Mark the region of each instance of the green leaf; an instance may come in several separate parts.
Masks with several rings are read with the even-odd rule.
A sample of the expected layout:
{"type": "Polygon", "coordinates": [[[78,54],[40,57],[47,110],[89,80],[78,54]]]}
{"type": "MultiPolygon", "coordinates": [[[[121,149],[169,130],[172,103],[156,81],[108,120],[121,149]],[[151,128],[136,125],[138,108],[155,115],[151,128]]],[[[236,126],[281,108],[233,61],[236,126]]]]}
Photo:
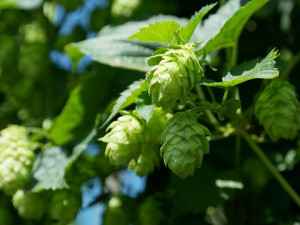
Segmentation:
{"type": "Polygon", "coordinates": [[[33,9],[38,7],[42,4],[42,0],[0,0],[0,9],[13,8],[28,9],[33,9]]]}
{"type": "Polygon", "coordinates": [[[119,98],[116,101],[111,113],[108,118],[105,122],[101,127],[101,128],[105,126],[110,122],[113,117],[117,115],[118,112],[132,104],[136,101],[138,95],[142,92],[147,90],[148,88],[147,83],[146,85],[145,80],[138,80],[131,84],[126,90],[121,93],[119,98]]]}
{"type": "Polygon", "coordinates": [[[214,50],[230,46],[234,46],[237,42],[241,32],[244,26],[253,13],[255,12],[268,2],[268,0],[253,0],[242,6],[240,0],[231,0],[218,10],[216,14],[208,18],[200,29],[199,31],[200,35],[198,38],[200,38],[199,41],[204,41],[204,48],[198,54],[202,54],[204,50],[208,53],[214,50]]]}
{"type": "Polygon", "coordinates": [[[215,2],[215,4],[211,4],[201,8],[199,11],[194,14],[187,25],[187,26],[184,27],[180,29],[178,33],[180,34],[183,39],[188,43],[195,30],[197,26],[202,19],[216,4],[215,2]]]}
{"type": "Polygon", "coordinates": [[[160,22],[166,20],[173,20],[184,27],[188,21],[187,19],[182,19],[172,16],[158,15],[160,16],[155,16],[143,21],[128,22],[118,26],[113,26],[109,25],[103,28],[95,38],[85,40],[77,43],[73,43],[70,45],[72,51],[68,51],[68,46],[67,52],[71,58],[77,61],[80,52],[87,55],[91,56],[92,59],[103,64],[109,65],[114,67],[118,67],[147,72],[150,68],[147,64],[146,59],[151,56],[154,50],[162,44],[155,43],[143,43],[136,41],[124,40],[129,36],[137,32],[141,28],[147,26],[151,23],[160,22]]]}
{"type": "Polygon", "coordinates": [[[147,27],[141,28],[140,31],[134,34],[127,38],[130,40],[136,39],[142,42],[159,42],[166,43],[170,44],[171,43],[173,38],[174,38],[174,33],[180,29],[180,24],[174,21],[164,21],[153,24],[151,24],[147,27]]]}
{"type": "Polygon", "coordinates": [[[68,56],[72,59],[72,63],[73,67],[77,67],[79,62],[84,55],[84,54],[79,51],[77,47],[72,44],[70,44],[65,46],[65,51],[68,56]]]}
{"type": "Polygon", "coordinates": [[[148,123],[152,116],[154,111],[155,106],[152,102],[151,97],[146,90],[140,93],[141,94],[137,97],[136,104],[136,109],[139,115],[148,123]]]}
{"type": "Polygon", "coordinates": [[[278,69],[274,67],[275,65],[275,60],[274,60],[277,56],[277,51],[273,50],[262,60],[258,60],[256,59],[249,62],[243,63],[232,69],[223,77],[221,82],[217,82],[212,80],[207,79],[203,79],[200,83],[200,85],[217,87],[221,88],[232,87],[241,83],[254,79],[273,79],[279,75],[278,69]]]}
{"type": "Polygon", "coordinates": [[[68,188],[68,186],[64,178],[64,174],[65,168],[68,162],[68,158],[63,150],[59,147],[54,147],[47,149],[42,153],[37,156],[33,169],[33,177],[37,183],[33,186],[32,190],[35,191],[48,190],[52,189],[52,190],[68,188]]]}
{"type": "MultiPolygon", "coordinates": [[[[147,64],[146,60],[152,53],[157,46],[155,45],[144,44],[131,41],[123,40],[111,40],[104,38],[99,37],[97,38],[91,39],[82,42],[71,44],[73,51],[73,59],[77,60],[77,57],[74,58],[74,56],[79,55],[74,53],[74,48],[78,48],[78,52],[91,56],[93,60],[97,61],[101,63],[115,67],[117,67],[135,70],[146,72],[150,69],[147,64]]],[[[69,56],[72,57],[72,56],[69,51],[69,56]]]]}
{"type": "Polygon", "coordinates": [[[106,95],[108,91],[110,86],[108,82],[112,78],[106,74],[102,75],[93,75],[89,76],[72,91],[68,100],[60,115],[56,119],[51,130],[50,134],[52,141],[59,145],[62,145],[76,138],[80,138],[85,136],[89,132],[93,126],[99,106],[106,100],[106,95]]]}

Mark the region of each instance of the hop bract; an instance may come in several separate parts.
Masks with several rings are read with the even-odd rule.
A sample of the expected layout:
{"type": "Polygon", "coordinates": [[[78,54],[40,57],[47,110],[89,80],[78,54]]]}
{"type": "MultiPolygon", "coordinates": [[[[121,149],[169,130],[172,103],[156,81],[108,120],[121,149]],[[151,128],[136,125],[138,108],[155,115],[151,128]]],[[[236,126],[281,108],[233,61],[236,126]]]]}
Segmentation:
{"type": "Polygon", "coordinates": [[[150,61],[159,61],[157,65],[152,68],[149,72],[146,79],[149,84],[149,92],[152,96],[152,101],[158,106],[162,106],[167,107],[174,104],[179,100],[184,101],[189,93],[192,89],[201,79],[203,75],[203,70],[199,63],[196,55],[194,51],[194,44],[189,43],[184,45],[178,45],[173,47],[167,48],[162,48],[162,50],[158,50],[159,54],[153,56],[148,59],[149,64],[151,64],[150,61]]]}
{"type": "Polygon", "coordinates": [[[300,128],[300,104],[297,97],[294,87],[286,81],[273,80],[264,90],[257,100],[255,107],[255,115],[263,125],[266,132],[274,142],[281,138],[286,139],[294,139],[298,132],[300,128]]]}
{"type": "Polygon", "coordinates": [[[26,128],[20,126],[12,125],[5,129],[0,132],[0,188],[6,193],[10,195],[14,194],[18,189],[22,189],[26,182],[28,181],[33,164],[35,156],[33,151],[35,147],[28,139],[26,128]]]}
{"type": "Polygon", "coordinates": [[[199,168],[202,164],[203,154],[209,152],[209,144],[205,136],[210,134],[209,130],[204,126],[198,123],[190,111],[176,113],[170,121],[167,127],[164,131],[162,135],[162,139],[163,145],[161,148],[161,152],[163,156],[165,164],[177,175],[181,178],[185,178],[188,176],[193,176],[195,168],[199,168]]]}
{"type": "Polygon", "coordinates": [[[34,220],[40,220],[44,214],[46,210],[47,204],[47,198],[45,194],[41,193],[26,193],[22,190],[18,190],[13,197],[13,204],[16,209],[17,209],[20,216],[25,219],[34,220]]]}

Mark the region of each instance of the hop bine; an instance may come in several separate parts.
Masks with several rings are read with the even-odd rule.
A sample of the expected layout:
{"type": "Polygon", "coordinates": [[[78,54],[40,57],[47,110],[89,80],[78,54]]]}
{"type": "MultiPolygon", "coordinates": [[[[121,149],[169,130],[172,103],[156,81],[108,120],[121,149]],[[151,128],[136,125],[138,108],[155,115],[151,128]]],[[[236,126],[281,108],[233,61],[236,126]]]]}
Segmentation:
{"type": "Polygon", "coordinates": [[[281,138],[286,139],[294,139],[300,129],[300,104],[297,97],[294,87],[286,81],[273,80],[264,90],[259,97],[255,105],[255,115],[263,125],[266,132],[274,142],[281,138]]]}
{"type": "Polygon", "coordinates": [[[0,187],[5,193],[10,195],[14,194],[17,190],[22,189],[26,183],[28,181],[33,164],[35,156],[33,150],[35,149],[35,145],[29,141],[27,132],[26,128],[20,126],[12,125],[5,129],[0,132],[0,187]]]}
{"type": "Polygon", "coordinates": [[[156,65],[148,72],[146,80],[149,84],[149,88],[148,92],[152,97],[152,102],[158,106],[168,107],[174,105],[178,100],[183,101],[185,100],[187,96],[194,86],[196,84],[200,81],[204,73],[202,68],[200,64],[194,51],[195,44],[191,43],[183,45],[177,45],[167,48],[161,48],[156,51],[157,54],[149,58],[148,62],[151,66],[156,65]]]}
{"type": "Polygon", "coordinates": [[[209,144],[206,138],[206,135],[210,135],[210,131],[204,126],[198,123],[195,117],[190,111],[177,113],[169,122],[167,126],[162,135],[162,140],[163,144],[161,148],[161,153],[163,156],[165,164],[178,176],[183,179],[194,174],[194,170],[200,167],[202,163],[203,158],[203,154],[209,152],[209,144]]]}

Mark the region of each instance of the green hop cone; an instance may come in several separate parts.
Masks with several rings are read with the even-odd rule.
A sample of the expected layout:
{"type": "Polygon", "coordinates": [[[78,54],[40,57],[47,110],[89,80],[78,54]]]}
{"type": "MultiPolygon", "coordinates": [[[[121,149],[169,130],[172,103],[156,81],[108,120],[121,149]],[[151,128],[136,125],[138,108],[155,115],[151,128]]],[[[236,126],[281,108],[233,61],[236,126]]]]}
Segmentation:
{"type": "Polygon", "coordinates": [[[28,181],[33,164],[35,156],[33,151],[35,148],[34,144],[29,141],[26,128],[20,126],[12,125],[5,129],[0,132],[0,187],[6,194],[10,195],[14,194],[17,190],[22,189],[26,183],[28,181]]]}
{"type": "Polygon", "coordinates": [[[300,104],[297,99],[297,95],[293,86],[286,81],[273,80],[264,90],[261,94],[257,100],[255,107],[255,115],[263,125],[266,132],[274,142],[281,138],[286,139],[291,139],[291,140],[295,138],[300,128],[300,104]]]}
{"type": "Polygon", "coordinates": [[[149,65],[156,65],[148,72],[146,80],[149,84],[149,88],[148,92],[152,97],[152,102],[158,106],[168,107],[174,104],[179,100],[184,101],[194,86],[196,84],[200,81],[204,73],[202,68],[200,64],[194,51],[194,44],[190,43],[183,45],[179,45],[168,48],[162,48],[158,50],[159,54],[153,56],[148,59],[149,65]],[[157,60],[160,62],[157,65],[157,60]]]}
{"type": "Polygon", "coordinates": [[[136,116],[132,115],[126,115],[119,117],[117,121],[112,122],[107,129],[111,131],[103,137],[98,140],[108,143],[107,144],[105,152],[105,155],[109,157],[111,163],[118,166],[122,164],[128,164],[131,160],[133,158],[140,152],[142,144],[144,137],[143,130],[144,132],[144,127],[140,120],[136,116]]]}
{"type": "Polygon", "coordinates": [[[141,4],[141,0],[114,0],[112,4],[111,11],[112,16],[116,18],[128,18],[134,15],[134,14],[138,9],[141,4]]]}
{"type": "Polygon", "coordinates": [[[63,191],[58,191],[54,193],[51,199],[50,204],[48,208],[48,216],[53,220],[64,223],[70,222],[74,220],[80,207],[81,207],[81,197],[80,193],[74,192],[70,190],[61,190],[63,191]]]}
{"type": "Polygon", "coordinates": [[[13,199],[13,203],[14,207],[18,210],[19,215],[24,219],[33,220],[40,220],[43,216],[46,210],[47,204],[47,196],[43,193],[26,193],[22,190],[19,190],[14,194],[13,199]]]}
{"type": "Polygon", "coordinates": [[[194,174],[194,170],[200,167],[202,163],[203,158],[203,154],[209,152],[209,144],[206,135],[210,135],[210,131],[204,126],[198,123],[196,119],[190,111],[180,112],[174,115],[174,116],[169,122],[167,127],[164,131],[162,135],[162,140],[163,144],[161,148],[161,153],[163,156],[165,164],[178,176],[183,179],[194,174]]]}

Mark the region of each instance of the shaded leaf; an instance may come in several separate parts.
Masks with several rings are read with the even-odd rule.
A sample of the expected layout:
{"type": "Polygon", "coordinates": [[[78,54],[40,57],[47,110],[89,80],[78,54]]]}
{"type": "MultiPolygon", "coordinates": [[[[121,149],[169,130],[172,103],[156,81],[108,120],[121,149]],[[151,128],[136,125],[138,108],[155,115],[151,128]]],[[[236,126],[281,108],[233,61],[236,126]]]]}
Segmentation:
{"type": "Polygon", "coordinates": [[[274,67],[275,65],[275,60],[274,60],[277,56],[277,51],[273,50],[262,60],[258,60],[256,59],[249,62],[243,63],[232,69],[223,77],[221,82],[219,82],[207,79],[203,79],[199,84],[206,86],[210,86],[222,88],[231,87],[250,80],[255,79],[273,79],[279,75],[278,69],[274,67]]]}
{"type": "Polygon", "coordinates": [[[174,21],[164,21],[153,24],[151,24],[147,27],[141,28],[140,31],[134,34],[127,38],[130,40],[136,39],[142,42],[159,42],[166,43],[170,44],[171,43],[174,36],[174,33],[180,29],[180,24],[174,21]]]}
{"type": "Polygon", "coordinates": [[[187,25],[179,30],[179,32],[178,32],[185,41],[188,42],[193,34],[197,26],[202,19],[216,4],[215,2],[215,4],[211,4],[203,7],[197,12],[194,14],[187,25]]]}
{"type": "Polygon", "coordinates": [[[117,115],[117,113],[128,106],[132,104],[136,101],[138,95],[142,92],[146,90],[147,90],[147,85],[145,82],[145,80],[138,80],[131,84],[126,90],[121,93],[119,98],[116,101],[111,113],[108,118],[105,122],[101,127],[101,128],[107,125],[107,123],[109,123],[113,117],[117,115]]]}
{"type": "Polygon", "coordinates": [[[68,188],[68,186],[64,178],[64,174],[65,168],[68,162],[68,158],[63,150],[59,147],[54,147],[47,149],[42,153],[37,156],[33,169],[33,177],[37,183],[33,186],[32,190],[35,191],[48,190],[52,189],[52,190],[68,188]]]}
{"type": "Polygon", "coordinates": [[[99,105],[107,99],[105,94],[109,88],[108,81],[112,78],[106,74],[102,76],[96,75],[89,76],[72,91],[70,96],[66,104],[61,113],[57,118],[54,123],[50,133],[52,141],[59,145],[64,144],[76,138],[80,138],[90,131],[94,124],[95,118],[98,111],[99,105]]]}
{"type": "Polygon", "coordinates": [[[151,97],[146,90],[140,93],[141,94],[137,97],[136,104],[136,108],[139,115],[148,123],[152,116],[154,111],[155,106],[152,102],[151,97]]]}

